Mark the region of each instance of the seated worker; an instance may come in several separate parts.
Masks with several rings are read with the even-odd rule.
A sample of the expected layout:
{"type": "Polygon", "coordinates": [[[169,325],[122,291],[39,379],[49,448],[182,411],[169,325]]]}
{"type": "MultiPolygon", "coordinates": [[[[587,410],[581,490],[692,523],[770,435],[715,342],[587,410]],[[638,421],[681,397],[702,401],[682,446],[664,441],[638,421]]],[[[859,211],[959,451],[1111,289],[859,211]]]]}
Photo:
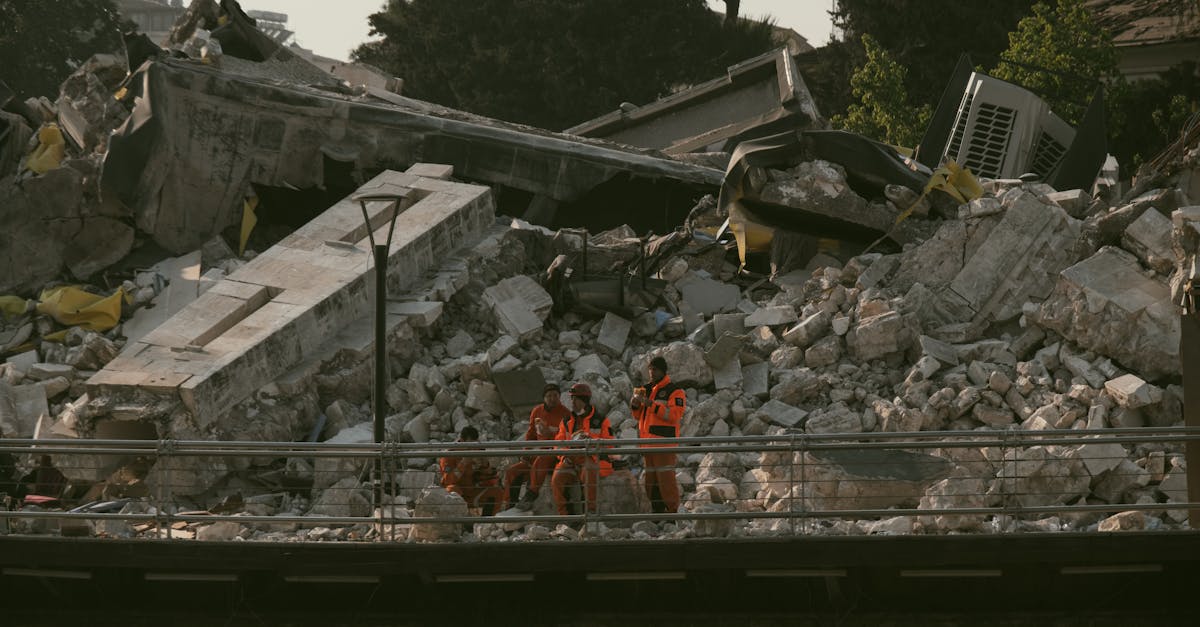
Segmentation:
{"type": "Polygon", "coordinates": [[[20,479],[17,494],[19,500],[25,499],[26,496],[47,497],[53,500],[61,497],[68,484],[68,480],[53,464],[50,455],[42,455],[39,460],[39,465],[20,479]]]}
{"type": "MultiPolygon", "coordinates": [[[[557,510],[560,515],[569,515],[566,489],[572,485],[581,485],[587,512],[595,514],[597,505],[597,491],[600,475],[600,462],[597,456],[561,455],[551,478],[551,484],[557,510]]],[[[613,439],[609,420],[599,414],[591,404],[591,389],[586,383],[576,383],[569,390],[572,406],[571,416],[562,422],[556,440],[613,439]]]]}
{"type": "MultiPolygon", "coordinates": [[[[508,503],[516,502],[516,507],[523,511],[531,510],[545,479],[553,470],[558,458],[556,454],[526,456],[509,466],[505,473],[506,500],[500,509],[505,509],[508,503]],[[526,493],[517,501],[522,483],[526,486],[526,493]]],[[[525,441],[541,441],[556,440],[561,423],[569,416],[569,411],[560,401],[560,387],[553,383],[548,383],[543,390],[543,403],[534,407],[530,415],[529,426],[525,435],[525,441]]]]}
{"type": "MultiPolygon", "coordinates": [[[[442,477],[441,484],[447,491],[457,493],[467,501],[469,507],[481,508],[484,516],[491,516],[497,511],[497,506],[504,498],[495,472],[485,457],[458,457],[449,455],[439,459],[439,467],[442,477]]],[[[474,426],[467,426],[462,429],[458,442],[479,442],[479,431],[474,426]]]]}

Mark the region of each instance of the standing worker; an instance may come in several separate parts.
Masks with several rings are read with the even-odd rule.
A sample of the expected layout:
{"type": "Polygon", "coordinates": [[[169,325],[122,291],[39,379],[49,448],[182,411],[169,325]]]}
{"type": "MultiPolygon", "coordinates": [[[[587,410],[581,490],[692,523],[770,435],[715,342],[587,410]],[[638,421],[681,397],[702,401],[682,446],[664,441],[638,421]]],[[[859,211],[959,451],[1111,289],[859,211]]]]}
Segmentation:
{"type": "MultiPolygon", "coordinates": [[[[441,484],[447,491],[456,493],[463,497],[469,507],[480,507],[484,516],[489,516],[499,511],[496,506],[503,500],[503,494],[498,484],[495,470],[490,465],[486,457],[460,457],[448,455],[439,459],[439,466],[442,476],[441,484]]],[[[461,432],[457,442],[479,442],[479,431],[474,426],[465,426],[461,432]]]]}
{"type": "MultiPolygon", "coordinates": [[[[631,401],[631,409],[638,424],[639,438],[646,440],[678,437],[686,405],[686,396],[683,390],[673,384],[667,374],[668,367],[664,357],[658,356],[651,360],[648,367],[649,389],[638,387],[631,401]]],[[[644,464],[644,485],[654,513],[674,513],[678,511],[680,499],[680,491],[675,474],[676,454],[647,452],[643,454],[644,464]]],[[[649,449],[674,445],[654,444],[648,442],[640,446],[649,449]]]]}
{"type": "MultiPolygon", "coordinates": [[[[565,516],[570,514],[567,505],[566,489],[573,484],[581,484],[587,513],[595,513],[597,506],[597,490],[600,477],[600,463],[596,455],[562,455],[551,477],[553,494],[558,513],[565,516]]],[[[586,383],[576,383],[569,390],[572,406],[571,416],[562,422],[556,440],[612,439],[610,423],[606,417],[600,415],[591,404],[591,389],[586,383]]]]}
{"type": "MultiPolygon", "coordinates": [[[[517,508],[523,511],[531,510],[546,477],[552,473],[558,458],[556,454],[528,456],[509,466],[505,473],[506,504],[515,502],[517,508]],[[525,494],[518,499],[522,483],[526,486],[525,494]]],[[[560,387],[553,383],[545,384],[543,392],[543,403],[537,406],[531,411],[529,425],[525,437],[525,441],[544,441],[556,439],[562,422],[570,415],[569,411],[560,401],[560,387]]]]}

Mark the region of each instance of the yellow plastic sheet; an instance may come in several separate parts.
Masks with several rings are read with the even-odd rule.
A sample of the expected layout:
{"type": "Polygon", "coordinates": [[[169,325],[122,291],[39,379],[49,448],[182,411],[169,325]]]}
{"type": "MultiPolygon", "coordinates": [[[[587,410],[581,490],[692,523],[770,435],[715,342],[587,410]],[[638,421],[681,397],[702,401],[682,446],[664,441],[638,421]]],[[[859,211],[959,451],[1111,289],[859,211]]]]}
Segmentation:
{"type": "Polygon", "coordinates": [[[954,160],[948,160],[943,166],[934,171],[926,187],[923,195],[934,189],[940,190],[954,197],[961,205],[982,196],[983,192],[982,188],[976,179],[969,170],[960,166],[954,160]]]}
{"type": "Polygon", "coordinates": [[[59,167],[65,155],[65,142],[60,129],[55,124],[47,124],[38,131],[39,144],[30,155],[26,162],[26,167],[35,173],[40,174],[59,167]]]}
{"type": "Polygon", "coordinates": [[[23,314],[27,308],[27,303],[26,299],[17,296],[9,295],[0,296],[0,314],[8,318],[12,318],[23,314]]]}
{"type": "Polygon", "coordinates": [[[122,299],[125,291],[120,288],[110,296],[97,295],[73,286],[61,286],[42,291],[37,308],[38,312],[51,317],[60,324],[71,326],[78,326],[95,331],[106,331],[116,326],[120,320],[122,299]]]}
{"type": "Polygon", "coordinates": [[[253,229],[256,225],[257,219],[255,211],[258,203],[258,196],[250,196],[244,200],[242,221],[239,245],[239,256],[244,255],[247,243],[253,229]]]}

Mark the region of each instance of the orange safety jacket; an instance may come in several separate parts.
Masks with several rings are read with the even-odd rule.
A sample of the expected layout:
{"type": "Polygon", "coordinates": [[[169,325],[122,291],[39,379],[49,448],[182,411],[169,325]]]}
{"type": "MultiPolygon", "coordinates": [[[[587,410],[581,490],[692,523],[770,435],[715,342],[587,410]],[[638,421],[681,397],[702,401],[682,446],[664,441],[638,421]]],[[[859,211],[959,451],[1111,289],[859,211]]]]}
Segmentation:
{"type": "MultiPolygon", "coordinates": [[[[607,417],[597,415],[595,408],[589,405],[587,414],[582,415],[572,414],[560,424],[559,432],[556,438],[558,440],[571,440],[576,433],[585,432],[593,439],[612,439],[611,426],[607,417]]],[[[579,462],[586,458],[577,456],[560,456],[560,461],[568,461],[579,462]]],[[[590,457],[591,461],[596,461],[596,457],[590,457]]]]}
{"type": "MultiPolygon", "coordinates": [[[[682,419],[686,408],[686,395],[684,391],[672,383],[669,376],[665,376],[648,391],[646,405],[632,411],[638,424],[639,437],[645,439],[679,437],[682,419]]],[[[668,445],[643,444],[647,447],[668,445]]]]}
{"type": "Polygon", "coordinates": [[[534,407],[530,415],[529,424],[525,438],[527,441],[544,440],[557,440],[557,434],[563,421],[570,417],[570,411],[561,403],[552,409],[547,409],[544,403],[534,407]],[[547,431],[539,435],[536,422],[540,418],[547,431]]]}
{"type": "Polygon", "coordinates": [[[453,485],[468,487],[490,486],[497,484],[497,474],[487,463],[486,458],[470,457],[447,456],[438,459],[442,487],[448,488],[453,485]]]}

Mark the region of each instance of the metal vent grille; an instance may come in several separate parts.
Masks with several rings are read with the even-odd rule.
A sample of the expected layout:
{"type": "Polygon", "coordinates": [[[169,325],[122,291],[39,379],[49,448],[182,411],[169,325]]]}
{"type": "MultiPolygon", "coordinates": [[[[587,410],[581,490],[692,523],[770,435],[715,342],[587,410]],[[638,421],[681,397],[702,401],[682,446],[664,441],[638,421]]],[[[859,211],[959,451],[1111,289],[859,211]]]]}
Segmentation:
{"type": "Polygon", "coordinates": [[[969,90],[965,93],[963,101],[960,105],[958,118],[945,155],[952,159],[958,160],[958,153],[961,147],[974,96],[974,92],[969,90]]]}
{"type": "Polygon", "coordinates": [[[1016,110],[987,103],[981,103],[978,108],[974,127],[971,132],[965,166],[978,176],[996,178],[1000,176],[1010,138],[1014,127],[1017,114],[1016,110]]]}
{"type": "Polygon", "coordinates": [[[1044,178],[1049,177],[1066,153],[1067,148],[1043,130],[1039,132],[1039,136],[1035,144],[1030,170],[1044,178]]]}

